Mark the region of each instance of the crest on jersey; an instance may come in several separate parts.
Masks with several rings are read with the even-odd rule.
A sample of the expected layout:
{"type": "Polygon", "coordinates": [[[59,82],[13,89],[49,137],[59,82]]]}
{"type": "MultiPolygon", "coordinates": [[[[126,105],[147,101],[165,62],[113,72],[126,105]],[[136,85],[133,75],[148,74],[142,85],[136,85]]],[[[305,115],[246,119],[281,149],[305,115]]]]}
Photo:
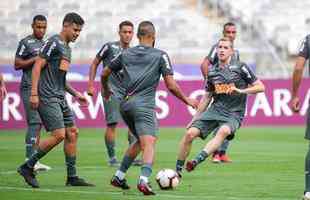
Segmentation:
{"type": "Polygon", "coordinates": [[[118,46],[114,44],[112,44],[111,47],[115,49],[119,49],[119,46],[118,46]]]}

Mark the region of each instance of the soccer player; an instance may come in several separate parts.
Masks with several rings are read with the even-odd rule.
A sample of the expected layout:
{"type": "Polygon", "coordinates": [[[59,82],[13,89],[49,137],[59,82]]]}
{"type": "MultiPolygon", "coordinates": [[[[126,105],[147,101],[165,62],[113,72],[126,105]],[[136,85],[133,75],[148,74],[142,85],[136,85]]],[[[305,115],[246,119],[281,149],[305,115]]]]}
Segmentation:
{"type": "Polygon", "coordinates": [[[3,76],[4,75],[0,74],[0,100],[3,100],[5,97],[7,93],[7,92],[3,76]]]}
{"type": "Polygon", "coordinates": [[[67,177],[66,186],[94,186],[77,176],[76,167],[76,154],[78,130],[74,123],[73,114],[65,98],[65,92],[67,91],[74,96],[80,101],[86,103],[86,99],[83,95],[72,88],[66,82],[66,74],[69,69],[71,58],[71,49],[68,44],[75,41],[81,32],[84,22],[80,15],[73,13],[69,13],[64,16],[62,31],[48,39],[40,50],[39,56],[36,60],[32,72],[32,80],[30,102],[33,109],[38,109],[42,121],[47,131],[52,133],[48,138],[40,142],[36,153],[32,155],[29,159],[18,168],[18,173],[23,176],[27,184],[35,188],[40,187],[33,171],[34,164],[47,154],[47,153],[64,140],[64,146],[65,160],[67,168],[67,177]]]}
{"type": "MultiPolygon", "coordinates": [[[[25,137],[26,153],[25,155],[27,161],[35,151],[39,143],[40,139],[40,132],[42,125],[39,115],[38,111],[32,109],[29,101],[31,92],[31,75],[33,66],[38,55],[40,49],[44,43],[43,39],[46,32],[47,25],[47,21],[45,16],[41,15],[37,15],[33,17],[32,26],[32,34],[24,38],[20,41],[16,52],[15,59],[15,70],[22,70],[23,72],[22,78],[20,86],[20,92],[23,102],[27,123],[27,131],[25,137]]],[[[39,162],[37,162],[34,167],[34,171],[43,171],[50,170],[50,167],[39,162]]]]}
{"type": "MultiPolygon", "coordinates": [[[[121,118],[119,110],[119,101],[118,97],[120,96],[122,88],[120,87],[121,75],[120,73],[112,73],[109,79],[109,83],[111,87],[112,93],[113,93],[109,99],[103,101],[104,105],[105,114],[105,118],[107,126],[105,134],[105,142],[109,158],[109,165],[112,166],[118,167],[119,163],[116,158],[115,153],[115,147],[116,127],[121,118]]],[[[109,64],[114,57],[120,52],[124,49],[129,48],[133,35],[133,30],[134,26],[132,22],[128,21],[124,21],[119,24],[119,41],[109,42],[103,45],[103,46],[97,54],[91,65],[89,73],[88,90],[88,94],[92,97],[95,91],[94,82],[98,65],[102,62],[104,67],[109,64]]],[[[134,140],[133,136],[128,132],[128,139],[130,143],[134,140]]],[[[139,166],[139,161],[135,159],[134,163],[139,166]]]]}
{"type": "Polygon", "coordinates": [[[137,36],[139,40],[139,45],[124,51],[117,56],[108,66],[103,69],[102,80],[103,94],[106,99],[110,98],[111,92],[108,82],[109,75],[113,72],[123,71],[122,87],[125,88],[120,105],[120,110],[123,118],[130,130],[137,139],[127,150],[124,156],[120,167],[112,178],[111,185],[124,189],[130,189],[125,178],[125,174],[140,151],[142,151],[142,155],[143,163],[137,187],[144,195],[155,195],[149,183],[149,178],[152,172],[152,168],[155,151],[155,145],[157,137],[157,123],[155,111],[155,92],[161,76],[162,76],[168,89],[177,97],[186,104],[196,108],[198,102],[185,96],[173,78],[173,73],[170,61],[167,53],[158,49],[154,48],[155,38],[155,26],[149,21],[144,21],[139,24],[137,36]]]}
{"type": "Polygon", "coordinates": [[[199,104],[197,112],[194,116],[192,121],[187,130],[180,143],[180,147],[176,164],[176,170],[180,176],[186,159],[190,152],[193,140],[199,137],[204,140],[212,131],[216,130],[216,134],[206,145],[203,149],[194,159],[187,162],[186,164],[186,168],[189,172],[193,170],[210,155],[216,151],[224,141],[226,139],[230,140],[233,139],[235,132],[239,128],[245,113],[247,94],[254,94],[264,91],[264,86],[262,82],[256,78],[256,77],[246,64],[240,63],[230,64],[230,58],[233,54],[233,49],[232,42],[227,38],[223,38],[219,40],[217,48],[217,54],[219,58],[219,62],[208,71],[206,87],[206,92],[199,104]],[[212,97],[214,101],[208,109],[207,108],[212,97]]]}
{"type": "MultiPolygon", "coordinates": [[[[299,52],[295,65],[293,72],[292,79],[292,95],[291,106],[293,111],[295,112],[299,112],[300,110],[300,101],[298,96],[298,92],[303,75],[304,67],[306,62],[309,58],[310,54],[310,35],[307,35],[302,42],[301,46],[300,47],[299,52]]],[[[304,200],[310,200],[310,147],[308,144],[308,151],[305,158],[305,185],[304,196],[304,200]]],[[[305,139],[309,141],[310,139],[310,106],[307,111],[307,126],[305,134],[305,139]]]]}
{"type": "MultiPolygon", "coordinates": [[[[216,52],[217,43],[213,45],[208,55],[204,60],[201,66],[201,70],[205,79],[207,78],[208,72],[209,67],[213,66],[218,63],[218,56],[216,52]]],[[[225,139],[224,143],[221,145],[219,149],[215,151],[212,157],[212,161],[215,163],[219,163],[221,162],[225,163],[230,162],[232,161],[226,153],[229,145],[229,140],[225,139]]],[[[227,22],[223,27],[223,36],[229,38],[234,45],[235,38],[236,40],[237,29],[235,24],[231,22],[227,22]]],[[[240,61],[239,51],[238,50],[234,48],[234,52],[232,56],[231,57],[230,63],[235,63],[240,61]]]]}

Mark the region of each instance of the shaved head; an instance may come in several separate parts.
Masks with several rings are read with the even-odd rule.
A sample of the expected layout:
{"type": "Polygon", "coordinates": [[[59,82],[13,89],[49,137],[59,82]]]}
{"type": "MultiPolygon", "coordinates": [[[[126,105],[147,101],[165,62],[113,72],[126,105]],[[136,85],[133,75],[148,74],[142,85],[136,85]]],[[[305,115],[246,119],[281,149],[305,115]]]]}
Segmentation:
{"type": "Polygon", "coordinates": [[[138,31],[137,34],[138,38],[143,37],[147,37],[156,35],[155,34],[155,28],[152,22],[148,21],[144,21],[140,23],[138,27],[138,31]]]}

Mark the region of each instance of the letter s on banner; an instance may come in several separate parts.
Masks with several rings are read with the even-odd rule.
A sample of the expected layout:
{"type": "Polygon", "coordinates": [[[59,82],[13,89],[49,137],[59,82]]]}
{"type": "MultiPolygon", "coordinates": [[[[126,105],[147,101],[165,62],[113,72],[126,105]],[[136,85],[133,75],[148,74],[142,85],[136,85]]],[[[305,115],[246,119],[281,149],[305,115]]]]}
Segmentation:
{"type": "Polygon", "coordinates": [[[160,112],[159,113],[157,108],[156,111],[157,109],[156,115],[157,119],[162,119],[166,118],[169,114],[169,106],[166,102],[161,99],[160,98],[160,97],[167,98],[168,94],[167,91],[162,90],[158,90],[157,92],[156,90],[155,102],[156,100],[156,107],[160,109],[162,111],[160,112]]]}

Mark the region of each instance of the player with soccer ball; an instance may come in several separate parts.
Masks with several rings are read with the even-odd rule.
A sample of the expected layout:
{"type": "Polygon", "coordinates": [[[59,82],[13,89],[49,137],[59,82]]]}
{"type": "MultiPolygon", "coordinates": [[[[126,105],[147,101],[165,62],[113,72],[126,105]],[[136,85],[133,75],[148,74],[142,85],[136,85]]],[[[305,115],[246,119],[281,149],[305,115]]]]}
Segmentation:
{"type": "Polygon", "coordinates": [[[240,126],[245,113],[247,94],[256,94],[265,90],[264,85],[253,73],[246,64],[238,62],[239,63],[229,64],[233,51],[232,42],[227,38],[223,38],[219,40],[217,48],[217,54],[219,58],[219,63],[210,68],[208,72],[206,87],[206,92],[199,105],[197,112],[188,126],[186,133],[181,140],[180,147],[176,164],[176,170],[180,177],[185,161],[189,154],[193,140],[199,137],[203,140],[216,129],[216,136],[210,140],[203,149],[195,158],[186,163],[186,170],[190,172],[193,170],[210,155],[219,148],[226,138],[229,140],[233,139],[236,131],[240,126]],[[208,109],[208,105],[213,97],[213,102],[208,109]]]}

